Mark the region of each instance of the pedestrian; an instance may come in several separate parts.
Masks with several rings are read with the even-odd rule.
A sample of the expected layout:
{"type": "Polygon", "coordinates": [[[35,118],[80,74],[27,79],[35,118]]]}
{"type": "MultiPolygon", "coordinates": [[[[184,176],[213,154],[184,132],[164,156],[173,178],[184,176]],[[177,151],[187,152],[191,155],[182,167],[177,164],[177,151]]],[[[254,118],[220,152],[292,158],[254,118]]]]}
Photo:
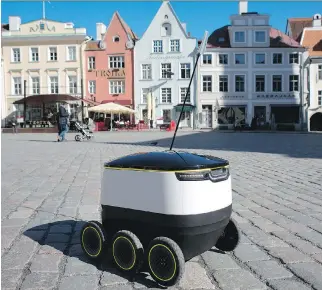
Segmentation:
{"type": "Polygon", "coordinates": [[[11,121],[12,126],[13,130],[13,133],[16,134],[17,132],[17,128],[16,127],[17,123],[15,117],[13,117],[11,121]]]}
{"type": "Polygon", "coordinates": [[[66,141],[65,136],[65,135],[68,131],[69,125],[68,127],[69,121],[69,114],[66,108],[66,104],[62,105],[60,105],[59,110],[59,125],[60,129],[58,142],[59,141],[66,141]]]}
{"type": "Polygon", "coordinates": [[[57,141],[60,142],[60,138],[61,128],[59,120],[59,112],[57,112],[56,116],[57,128],[58,132],[57,130],[57,141]]]}

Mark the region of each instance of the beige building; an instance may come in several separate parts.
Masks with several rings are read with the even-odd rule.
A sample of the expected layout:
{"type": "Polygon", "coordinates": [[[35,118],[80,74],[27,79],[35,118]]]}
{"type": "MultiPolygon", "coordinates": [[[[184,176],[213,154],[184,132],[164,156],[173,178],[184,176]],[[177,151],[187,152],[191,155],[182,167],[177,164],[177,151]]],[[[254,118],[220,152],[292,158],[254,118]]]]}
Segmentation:
{"type": "MultiPolygon", "coordinates": [[[[14,16],[10,16],[8,24],[2,24],[2,58],[3,76],[2,113],[2,120],[9,120],[14,114],[17,119],[22,120],[24,112],[23,105],[13,105],[14,102],[24,97],[24,81],[26,81],[26,96],[37,95],[60,94],[66,94],[80,97],[82,93],[81,84],[83,76],[83,65],[82,61],[85,44],[89,39],[86,35],[86,28],[75,28],[73,23],[65,23],[44,19],[37,20],[26,23],[21,23],[20,17],[14,16]]],[[[50,105],[46,103],[46,107],[40,104],[26,107],[26,120],[39,120],[43,115],[44,110],[50,109],[50,105]]]]}

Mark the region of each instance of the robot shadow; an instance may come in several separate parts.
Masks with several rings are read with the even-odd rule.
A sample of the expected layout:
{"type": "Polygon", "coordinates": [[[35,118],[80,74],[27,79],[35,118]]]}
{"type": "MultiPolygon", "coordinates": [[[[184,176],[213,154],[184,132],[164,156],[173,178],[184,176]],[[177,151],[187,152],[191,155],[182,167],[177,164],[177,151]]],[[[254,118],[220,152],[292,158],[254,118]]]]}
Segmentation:
{"type": "Polygon", "coordinates": [[[154,282],[148,273],[144,265],[141,272],[134,275],[129,275],[118,270],[113,266],[111,248],[106,247],[105,253],[106,259],[100,262],[88,259],[83,252],[80,243],[80,232],[86,221],[65,220],[46,224],[42,224],[28,229],[23,232],[24,235],[35,241],[42,246],[48,246],[62,253],[66,256],[75,258],[85,263],[93,265],[100,271],[107,272],[113,275],[116,275],[131,282],[140,284],[148,288],[159,289],[167,289],[154,282]],[[73,231],[71,232],[67,230],[72,227],[73,231]]]}

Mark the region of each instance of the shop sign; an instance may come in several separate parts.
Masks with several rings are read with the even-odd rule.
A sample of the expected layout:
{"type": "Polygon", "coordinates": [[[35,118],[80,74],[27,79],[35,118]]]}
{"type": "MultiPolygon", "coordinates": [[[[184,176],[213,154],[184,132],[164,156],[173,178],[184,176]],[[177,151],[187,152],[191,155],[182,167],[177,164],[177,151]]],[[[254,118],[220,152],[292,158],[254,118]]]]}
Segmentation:
{"type": "Polygon", "coordinates": [[[238,95],[240,96],[231,96],[227,95],[229,96],[222,96],[218,98],[223,99],[243,99],[244,98],[243,94],[242,96],[238,95]]]}
{"type": "Polygon", "coordinates": [[[270,99],[274,98],[275,99],[282,99],[291,98],[295,98],[295,95],[289,94],[278,94],[280,95],[274,94],[276,95],[272,94],[268,94],[264,95],[257,95],[257,98],[270,99]]]}
{"type": "Polygon", "coordinates": [[[125,76],[125,70],[123,69],[108,69],[106,70],[94,70],[96,74],[96,77],[102,77],[110,79],[115,78],[124,78],[125,76]]]}
{"type": "Polygon", "coordinates": [[[151,54],[149,57],[149,59],[160,59],[165,61],[169,59],[181,59],[185,56],[179,55],[168,55],[164,56],[156,54],[151,54]]]}

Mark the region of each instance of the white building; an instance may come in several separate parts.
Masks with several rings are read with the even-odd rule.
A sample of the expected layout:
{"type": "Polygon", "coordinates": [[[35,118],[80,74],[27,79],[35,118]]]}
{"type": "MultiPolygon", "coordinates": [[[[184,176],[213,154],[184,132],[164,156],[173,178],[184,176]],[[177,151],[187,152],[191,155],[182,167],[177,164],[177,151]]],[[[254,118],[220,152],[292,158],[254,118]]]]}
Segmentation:
{"type": "MultiPolygon", "coordinates": [[[[197,45],[197,40],[189,36],[186,30],[186,25],[180,22],[169,2],[164,1],[149,26],[140,40],[136,42],[134,53],[134,83],[135,107],[139,114],[139,119],[144,120],[147,124],[152,118],[154,125],[158,119],[163,118],[163,122],[167,123],[173,120],[177,120],[180,113],[180,106],[183,102],[193,68],[197,45]]],[[[181,127],[193,127],[193,110],[195,103],[195,82],[193,82],[191,88],[186,110],[181,122],[181,127]]]]}
{"type": "Polygon", "coordinates": [[[250,126],[255,115],[258,119],[258,124],[263,128],[268,127],[272,122],[273,128],[277,124],[291,124],[296,129],[300,129],[302,124],[301,82],[302,78],[301,70],[302,54],[304,50],[299,43],[269,25],[269,16],[256,13],[247,13],[247,2],[243,1],[239,4],[239,14],[230,16],[231,24],[215,30],[209,37],[206,52],[200,60],[198,78],[198,122],[199,128],[233,129],[234,123],[244,122],[250,126]]]}

